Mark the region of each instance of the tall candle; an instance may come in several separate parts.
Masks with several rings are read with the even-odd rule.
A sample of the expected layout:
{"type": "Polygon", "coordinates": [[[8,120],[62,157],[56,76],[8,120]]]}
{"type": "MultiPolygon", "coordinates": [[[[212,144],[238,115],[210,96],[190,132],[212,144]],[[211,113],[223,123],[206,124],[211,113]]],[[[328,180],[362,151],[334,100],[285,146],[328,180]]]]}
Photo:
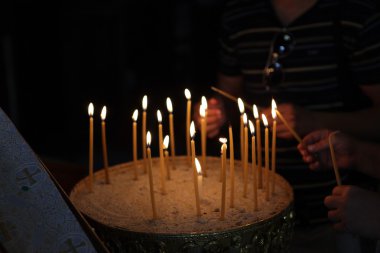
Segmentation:
{"type": "Polygon", "coordinates": [[[276,112],[281,121],[282,121],[287,128],[296,140],[300,143],[302,142],[302,139],[301,138],[295,131],[288,123],[282,115],[277,109],[276,112]]]}
{"type": "Polygon", "coordinates": [[[132,116],[133,124],[133,152],[134,170],[134,179],[136,180],[138,179],[137,166],[138,168],[137,159],[137,124],[138,114],[138,110],[136,109],[133,114],[132,116]]]}
{"type": "Polygon", "coordinates": [[[157,215],[155,202],[154,189],[153,181],[152,168],[151,149],[150,150],[151,139],[151,135],[149,131],[148,131],[146,136],[147,146],[148,167],[149,185],[150,193],[151,203],[153,214],[153,219],[157,219],[157,215]]]}
{"type": "Polygon", "coordinates": [[[171,148],[171,163],[173,167],[173,169],[176,169],[175,164],[175,150],[174,125],[173,106],[170,98],[168,97],[166,101],[167,107],[169,114],[169,125],[171,148]]]}
{"type": "Polygon", "coordinates": [[[162,116],[160,110],[157,110],[158,129],[159,135],[159,147],[160,165],[160,170],[161,188],[162,194],[166,194],[165,177],[165,166],[164,159],[163,140],[162,119],[162,116]]]}
{"type": "Polygon", "coordinates": [[[190,130],[191,112],[191,94],[189,90],[187,89],[186,88],[184,92],[187,100],[187,104],[186,123],[186,128],[185,132],[186,138],[187,156],[189,164],[191,161],[191,157],[190,159],[191,154],[190,145],[190,130]]]}
{"type": "Polygon", "coordinates": [[[196,157],[195,159],[195,165],[197,173],[198,193],[199,191],[199,200],[203,199],[202,198],[203,179],[201,166],[199,161],[196,157]]]}
{"type": "Polygon", "coordinates": [[[256,105],[253,105],[253,109],[254,117],[256,120],[256,131],[257,151],[257,161],[258,181],[258,188],[261,189],[263,188],[262,166],[262,153],[261,138],[260,119],[257,107],[256,105]]]}
{"type": "Polygon", "coordinates": [[[274,99],[272,99],[272,108],[271,112],[273,120],[272,133],[272,147],[271,166],[271,179],[272,177],[271,184],[271,190],[272,196],[275,192],[275,182],[276,162],[276,127],[277,123],[276,118],[276,113],[277,107],[274,99]]]}
{"type": "Polygon", "coordinates": [[[256,153],[255,135],[255,130],[254,125],[251,120],[250,122],[249,120],[249,124],[251,135],[252,135],[251,140],[251,145],[252,151],[251,149],[252,155],[252,166],[253,184],[253,189],[254,207],[254,211],[257,211],[258,209],[257,189],[257,174],[256,157],[256,153]]]}
{"type": "Polygon", "coordinates": [[[92,103],[90,103],[88,107],[89,123],[89,186],[89,191],[92,192],[93,190],[93,119],[94,107],[92,103]]]}
{"type": "Polygon", "coordinates": [[[163,142],[164,155],[165,159],[166,176],[167,180],[171,180],[170,168],[169,163],[169,154],[168,150],[169,144],[169,137],[170,136],[166,135],[163,142]]]}
{"type": "Polygon", "coordinates": [[[235,170],[234,161],[234,155],[233,134],[232,127],[230,124],[229,129],[229,133],[230,151],[230,180],[231,188],[230,203],[230,207],[233,208],[234,206],[234,189],[235,191],[234,182],[235,182],[234,175],[235,170]]]}
{"type": "Polygon", "coordinates": [[[245,111],[244,103],[241,98],[238,98],[238,105],[240,113],[240,146],[241,150],[240,151],[241,156],[241,161],[244,162],[244,128],[243,115],[245,111]]]}
{"type": "Polygon", "coordinates": [[[269,183],[269,144],[269,137],[268,126],[268,122],[266,117],[263,113],[262,116],[263,123],[265,127],[265,168],[266,186],[265,188],[266,192],[266,199],[268,202],[269,198],[269,190],[270,192],[269,183]]]}
{"type": "Polygon", "coordinates": [[[244,174],[243,178],[244,182],[243,195],[246,199],[247,195],[248,177],[248,126],[247,128],[248,121],[246,113],[243,114],[244,132],[244,153],[243,170],[244,174]]]}
{"type": "Polygon", "coordinates": [[[223,220],[225,219],[225,209],[226,183],[226,157],[227,143],[226,145],[227,139],[225,138],[219,138],[219,140],[222,144],[221,150],[222,156],[222,189],[221,208],[221,215],[220,219],[223,220]]]}
{"type": "Polygon", "coordinates": [[[334,171],[336,177],[337,185],[340,186],[342,185],[340,175],[337,164],[336,160],[334,147],[333,144],[333,139],[334,135],[338,133],[340,131],[336,131],[332,133],[330,133],[328,138],[329,142],[329,146],[330,150],[331,158],[334,171]]]}
{"type": "Polygon", "coordinates": [[[107,111],[106,106],[103,106],[101,113],[101,118],[102,140],[103,159],[104,164],[105,178],[107,184],[111,183],[110,182],[108,166],[108,156],[107,152],[106,133],[106,126],[105,122],[106,116],[107,111]]]}
{"type": "Polygon", "coordinates": [[[200,110],[199,112],[201,117],[200,121],[201,125],[201,148],[202,156],[202,164],[204,175],[207,176],[206,173],[206,134],[207,136],[206,129],[206,117],[205,119],[206,113],[206,109],[203,103],[200,106],[200,110]]]}
{"type": "Polygon", "coordinates": [[[142,149],[143,157],[144,173],[148,172],[147,171],[147,165],[146,156],[147,158],[146,151],[146,120],[147,114],[146,109],[147,111],[148,102],[147,95],[144,95],[143,99],[142,100],[142,111],[143,109],[142,118],[142,149]]]}
{"type": "Polygon", "coordinates": [[[192,165],[194,186],[195,194],[196,205],[197,215],[198,217],[201,216],[200,201],[199,196],[198,181],[195,163],[195,160],[196,156],[194,139],[195,133],[195,126],[193,120],[190,125],[191,146],[191,161],[192,165]]]}

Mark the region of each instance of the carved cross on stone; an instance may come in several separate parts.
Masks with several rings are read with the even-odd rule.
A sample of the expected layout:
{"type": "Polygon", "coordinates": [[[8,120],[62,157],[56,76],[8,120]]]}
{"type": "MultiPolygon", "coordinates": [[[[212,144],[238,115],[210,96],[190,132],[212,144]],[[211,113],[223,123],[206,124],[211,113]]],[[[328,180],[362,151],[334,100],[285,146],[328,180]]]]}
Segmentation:
{"type": "Polygon", "coordinates": [[[41,172],[41,171],[37,169],[33,172],[30,172],[28,168],[24,168],[22,171],[22,174],[26,175],[23,177],[16,177],[16,179],[18,182],[28,180],[29,184],[30,184],[29,186],[35,185],[34,184],[38,181],[33,177],[41,172]]]}

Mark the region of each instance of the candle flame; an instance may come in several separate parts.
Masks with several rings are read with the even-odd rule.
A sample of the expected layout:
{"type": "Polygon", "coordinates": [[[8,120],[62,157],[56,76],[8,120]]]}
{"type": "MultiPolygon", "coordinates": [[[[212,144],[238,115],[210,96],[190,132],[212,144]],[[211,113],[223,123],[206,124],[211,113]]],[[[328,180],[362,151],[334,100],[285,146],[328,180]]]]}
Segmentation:
{"type": "Polygon", "coordinates": [[[146,137],[147,147],[150,147],[151,141],[151,135],[150,131],[147,131],[146,137]]]}
{"type": "Polygon", "coordinates": [[[194,121],[191,121],[190,128],[190,134],[191,138],[194,138],[195,132],[196,134],[195,128],[194,121]]]}
{"type": "Polygon", "coordinates": [[[222,144],[226,144],[227,142],[227,138],[221,137],[220,136],[219,140],[222,144]]]}
{"type": "Polygon", "coordinates": [[[147,95],[144,95],[142,102],[142,107],[144,111],[147,109],[148,101],[147,95]]]}
{"type": "Polygon", "coordinates": [[[195,164],[198,175],[201,175],[202,173],[201,166],[199,161],[198,158],[195,158],[195,164]]]}
{"type": "Polygon", "coordinates": [[[189,100],[191,99],[191,95],[190,91],[186,88],[184,92],[185,94],[186,99],[189,100]]]}
{"type": "Polygon", "coordinates": [[[276,114],[277,107],[276,103],[274,99],[272,99],[272,110],[271,111],[272,117],[275,121],[277,115],[276,114]]]}
{"type": "Polygon", "coordinates": [[[164,149],[168,149],[169,145],[169,137],[170,136],[166,135],[163,141],[163,145],[164,149]]]}
{"type": "Polygon", "coordinates": [[[254,117],[255,119],[259,119],[259,115],[257,106],[254,104],[253,107],[253,111],[254,117]]]}
{"type": "Polygon", "coordinates": [[[201,101],[201,103],[204,107],[206,111],[208,109],[208,105],[207,100],[205,96],[202,96],[201,101]]]}
{"type": "Polygon", "coordinates": [[[106,106],[103,106],[103,107],[101,111],[101,119],[104,121],[106,118],[107,111],[106,106]]]}
{"type": "Polygon", "coordinates": [[[138,118],[138,109],[135,109],[135,110],[132,116],[133,121],[135,121],[136,122],[138,118]]]}
{"type": "Polygon", "coordinates": [[[201,104],[199,110],[200,115],[203,119],[204,118],[206,114],[206,110],[204,104],[201,104]]]}
{"type": "Polygon", "coordinates": [[[94,112],[94,108],[93,103],[90,103],[88,107],[88,115],[92,117],[94,112]]]}
{"type": "Polygon", "coordinates": [[[268,121],[265,115],[263,114],[262,113],[262,118],[264,126],[267,127],[268,127],[268,121]]]}
{"type": "Polygon", "coordinates": [[[172,103],[170,98],[168,97],[166,101],[167,109],[169,112],[170,113],[174,112],[173,111],[173,108],[172,103]]]}
{"type": "Polygon", "coordinates": [[[246,127],[247,124],[247,120],[248,122],[247,115],[245,112],[243,115],[243,122],[246,127]]]}
{"type": "Polygon", "coordinates": [[[240,113],[243,114],[245,111],[244,103],[242,99],[241,98],[238,98],[237,102],[238,100],[238,105],[240,113]]]}
{"type": "Polygon", "coordinates": [[[162,115],[160,111],[161,110],[157,110],[157,119],[160,124],[162,121],[162,115]]]}
{"type": "Polygon", "coordinates": [[[255,129],[254,125],[250,119],[249,121],[249,125],[250,131],[252,135],[255,133],[255,129]]]}

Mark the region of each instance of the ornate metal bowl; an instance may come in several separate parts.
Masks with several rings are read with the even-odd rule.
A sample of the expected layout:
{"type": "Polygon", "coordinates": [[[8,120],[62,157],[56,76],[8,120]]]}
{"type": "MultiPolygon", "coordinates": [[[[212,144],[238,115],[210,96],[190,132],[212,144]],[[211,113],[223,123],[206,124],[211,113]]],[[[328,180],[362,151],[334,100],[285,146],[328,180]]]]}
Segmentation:
{"type": "MultiPolygon", "coordinates": [[[[294,221],[292,192],[291,198],[287,206],[269,218],[261,220],[251,224],[247,224],[230,229],[226,229],[216,232],[165,233],[139,232],[131,231],[122,226],[106,224],[93,216],[83,212],[91,225],[99,236],[112,252],[212,252],[288,252],[293,233],[294,221]]],[[[85,181],[81,180],[74,188],[71,194],[71,197],[84,189],[83,188],[85,181]]],[[[77,207],[82,211],[80,206],[77,207]]],[[[180,158],[185,160],[187,158],[180,158]]]]}

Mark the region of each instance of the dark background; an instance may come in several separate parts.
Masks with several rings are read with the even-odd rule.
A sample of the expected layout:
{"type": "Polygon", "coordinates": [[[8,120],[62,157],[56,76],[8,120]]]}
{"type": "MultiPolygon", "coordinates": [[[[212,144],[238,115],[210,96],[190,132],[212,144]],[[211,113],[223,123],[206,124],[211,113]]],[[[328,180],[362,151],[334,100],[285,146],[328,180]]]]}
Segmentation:
{"type": "Polygon", "coordinates": [[[166,120],[167,109],[165,103],[166,97],[170,96],[173,102],[176,133],[177,154],[185,154],[185,120],[186,100],[184,96],[184,89],[189,87],[193,96],[193,103],[199,100],[201,95],[211,95],[210,86],[216,81],[217,57],[217,38],[222,0],[179,0],[171,1],[123,0],[105,1],[97,0],[50,2],[20,0],[20,1],[3,0],[0,4],[1,29],[0,70],[0,106],[9,116],[28,143],[53,172],[58,171],[57,177],[63,177],[61,181],[68,180],[65,176],[71,167],[79,177],[86,175],[88,147],[88,120],[87,107],[90,101],[95,104],[95,166],[98,170],[102,165],[100,134],[100,110],[103,105],[107,105],[107,136],[110,164],[128,161],[132,158],[131,141],[131,117],[134,109],[139,109],[141,118],[141,101],[144,94],[148,94],[148,127],[157,139],[156,109],[160,109],[164,117],[164,129],[168,128],[166,120]]]}

